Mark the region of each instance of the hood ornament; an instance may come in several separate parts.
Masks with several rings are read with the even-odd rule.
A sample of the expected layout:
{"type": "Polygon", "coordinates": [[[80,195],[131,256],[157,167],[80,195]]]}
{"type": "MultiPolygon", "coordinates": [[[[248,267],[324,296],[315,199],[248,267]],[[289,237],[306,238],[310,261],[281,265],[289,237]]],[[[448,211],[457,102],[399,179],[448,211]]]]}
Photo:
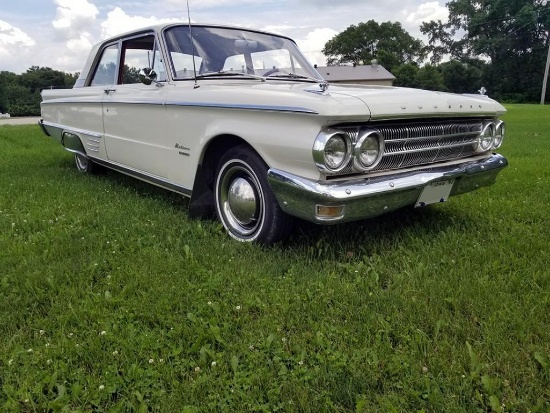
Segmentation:
{"type": "Polygon", "coordinates": [[[303,90],[306,92],[322,95],[328,95],[327,89],[328,91],[329,83],[326,81],[322,81],[317,84],[318,88],[310,87],[309,87],[303,90]]]}

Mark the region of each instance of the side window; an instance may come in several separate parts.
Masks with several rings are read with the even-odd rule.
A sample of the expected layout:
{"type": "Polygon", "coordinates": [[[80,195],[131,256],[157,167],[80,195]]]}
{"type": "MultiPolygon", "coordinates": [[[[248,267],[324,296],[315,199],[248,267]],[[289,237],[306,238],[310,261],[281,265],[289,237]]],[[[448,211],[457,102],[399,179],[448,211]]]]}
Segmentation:
{"type": "Polygon", "coordinates": [[[152,68],[157,74],[157,81],[166,81],[166,72],[164,63],[154,35],[149,35],[143,37],[131,39],[123,42],[123,50],[122,65],[123,69],[122,76],[119,83],[125,84],[140,83],[139,78],[139,73],[142,68],[152,68]]]}
{"type": "Polygon", "coordinates": [[[96,69],[91,82],[91,86],[104,85],[111,85],[116,83],[116,76],[118,56],[118,43],[113,45],[109,46],[103,50],[100,61],[96,69]]]}

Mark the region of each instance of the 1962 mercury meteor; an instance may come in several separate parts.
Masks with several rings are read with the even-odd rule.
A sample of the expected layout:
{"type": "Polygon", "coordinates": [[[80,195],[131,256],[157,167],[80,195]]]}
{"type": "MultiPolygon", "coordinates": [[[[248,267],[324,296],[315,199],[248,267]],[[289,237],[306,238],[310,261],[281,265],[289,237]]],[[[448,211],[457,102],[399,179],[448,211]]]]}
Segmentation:
{"type": "Polygon", "coordinates": [[[506,111],[500,104],[484,96],[458,95],[402,88],[367,86],[329,86],[288,37],[247,29],[207,25],[172,24],[150,27],[105,40],[93,48],[73,89],[43,90],[41,129],[74,154],[78,170],[87,174],[100,164],[190,197],[190,216],[206,216],[215,212],[229,234],[237,240],[273,243],[289,235],[295,217],[322,224],[331,224],[372,217],[407,206],[425,206],[494,183],[497,173],[507,165],[507,159],[493,152],[503,141],[506,126],[497,118],[506,111]]]}

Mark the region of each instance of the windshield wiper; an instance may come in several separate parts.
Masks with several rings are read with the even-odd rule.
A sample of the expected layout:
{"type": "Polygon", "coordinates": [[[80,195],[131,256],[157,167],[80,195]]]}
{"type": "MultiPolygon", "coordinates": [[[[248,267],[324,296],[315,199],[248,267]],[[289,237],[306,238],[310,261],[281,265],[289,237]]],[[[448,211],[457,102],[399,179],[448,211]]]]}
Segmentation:
{"type": "Polygon", "coordinates": [[[323,82],[323,80],[307,76],[294,73],[281,73],[277,74],[273,74],[266,77],[269,78],[276,78],[295,79],[306,80],[317,83],[323,82]]]}
{"type": "Polygon", "coordinates": [[[195,75],[197,79],[203,78],[214,77],[237,76],[241,77],[262,80],[260,81],[265,82],[265,77],[233,70],[221,70],[223,71],[209,72],[195,75]]]}

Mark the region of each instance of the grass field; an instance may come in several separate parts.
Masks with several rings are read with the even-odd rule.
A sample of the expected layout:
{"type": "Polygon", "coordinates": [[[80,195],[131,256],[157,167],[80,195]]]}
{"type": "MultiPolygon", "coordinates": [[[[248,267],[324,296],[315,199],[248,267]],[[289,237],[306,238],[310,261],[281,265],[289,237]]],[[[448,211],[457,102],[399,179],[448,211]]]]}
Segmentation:
{"type": "Polygon", "coordinates": [[[334,227],[303,224],[286,244],[268,248],[231,241],[217,222],[190,220],[186,213],[186,199],[109,171],[93,177],[78,175],[71,156],[34,126],[0,126],[0,412],[76,411],[263,412],[550,412],[550,106],[510,105],[506,116],[508,136],[500,151],[511,162],[495,185],[427,209],[400,211],[377,219],[334,227]]]}

